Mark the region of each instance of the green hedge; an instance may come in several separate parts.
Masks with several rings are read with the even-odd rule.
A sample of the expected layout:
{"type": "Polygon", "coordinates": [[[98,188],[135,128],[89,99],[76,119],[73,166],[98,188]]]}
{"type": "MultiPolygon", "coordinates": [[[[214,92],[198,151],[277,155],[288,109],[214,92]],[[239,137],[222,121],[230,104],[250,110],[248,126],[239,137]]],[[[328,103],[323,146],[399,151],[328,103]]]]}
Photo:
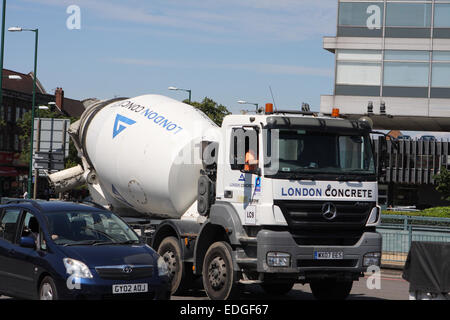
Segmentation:
{"type": "Polygon", "coordinates": [[[414,212],[404,212],[398,211],[384,210],[383,209],[382,214],[389,215],[399,215],[416,216],[433,217],[446,218],[450,218],[450,207],[434,207],[436,208],[431,208],[420,211],[414,212]]]}

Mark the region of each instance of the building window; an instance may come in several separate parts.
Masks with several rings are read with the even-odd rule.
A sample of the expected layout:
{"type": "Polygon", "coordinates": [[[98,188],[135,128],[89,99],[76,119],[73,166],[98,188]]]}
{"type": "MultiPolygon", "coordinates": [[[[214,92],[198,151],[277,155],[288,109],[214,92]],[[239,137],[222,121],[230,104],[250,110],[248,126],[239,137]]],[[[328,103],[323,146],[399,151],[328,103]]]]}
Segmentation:
{"type": "Polygon", "coordinates": [[[21,108],[17,107],[15,109],[16,114],[14,115],[16,115],[15,120],[16,118],[16,122],[21,118],[20,115],[20,109],[21,108]]]}
{"type": "Polygon", "coordinates": [[[386,50],[385,54],[384,75],[384,86],[411,87],[428,87],[429,79],[429,65],[430,53],[427,51],[402,51],[386,50]]]}
{"type": "Polygon", "coordinates": [[[18,152],[19,150],[19,138],[18,134],[15,134],[14,137],[14,151],[18,152]]]}
{"type": "Polygon", "coordinates": [[[7,105],[6,109],[7,107],[7,116],[6,118],[8,122],[11,122],[12,120],[12,107],[8,107],[7,105]]]}
{"type": "Polygon", "coordinates": [[[415,51],[395,50],[386,50],[385,53],[385,60],[387,61],[391,60],[392,61],[414,61],[429,62],[430,57],[430,53],[427,51],[415,51]]]}
{"type": "Polygon", "coordinates": [[[386,11],[386,26],[391,27],[423,27],[427,28],[431,27],[432,7],[431,3],[388,3],[386,11]]]}
{"type": "Polygon", "coordinates": [[[353,37],[381,37],[384,18],[384,2],[340,2],[339,7],[338,28],[337,32],[338,36],[353,37]]]}
{"type": "Polygon", "coordinates": [[[435,4],[435,9],[434,26],[437,28],[450,28],[450,3],[448,4],[435,4]]]}
{"type": "Polygon", "coordinates": [[[428,87],[429,67],[429,63],[415,63],[393,62],[386,62],[384,69],[384,85],[387,86],[414,87],[428,87]]]}
{"type": "Polygon", "coordinates": [[[337,59],[336,84],[339,85],[356,85],[377,86],[381,86],[381,64],[382,56],[381,51],[361,50],[337,50],[337,59]]]}
{"type": "Polygon", "coordinates": [[[450,51],[437,51],[433,53],[433,60],[432,67],[431,98],[450,98],[450,51]]]}
{"type": "Polygon", "coordinates": [[[384,3],[380,2],[366,2],[362,3],[352,2],[341,2],[339,5],[339,25],[342,26],[367,27],[381,28],[382,26],[384,14],[384,3]]]}
{"type": "Polygon", "coordinates": [[[450,63],[433,63],[432,72],[432,87],[450,88],[450,63]]]}

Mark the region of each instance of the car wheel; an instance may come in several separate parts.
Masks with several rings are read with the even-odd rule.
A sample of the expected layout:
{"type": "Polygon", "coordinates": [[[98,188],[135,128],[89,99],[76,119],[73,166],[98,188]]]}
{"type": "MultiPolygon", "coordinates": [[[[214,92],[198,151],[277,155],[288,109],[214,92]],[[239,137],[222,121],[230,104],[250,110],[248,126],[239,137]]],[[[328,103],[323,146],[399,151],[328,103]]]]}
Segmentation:
{"type": "Polygon", "coordinates": [[[39,300],[58,300],[58,295],[56,287],[54,282],[52,278],[48,276],[42,280],[42,281],[40,285],[39,294],[39,300]]]}
{"type": "Polygon", "coordinates": [[[232,256],[232,248],[227,242],[216,242],[210,246],[206,253],[203,263],[203,268],[202,272],[204,288],[208,296],[211,300],[229,300],[237,298],[239,291],[239,285],[237,282],[237,272],[234,270],[232,256]]]}
{"type": "Polygon", "coordinates": [[[169,279],[171,283],[171,295],[177,295],[183,293],[188,287],[191,282],[192,276],[192,271],[186,269],[181,257],[181,250],[179,242],[175,237],[166,237],[161,243],[158,249],[158,254],[163,258],[166,263],[168,267],[169,279]]]}

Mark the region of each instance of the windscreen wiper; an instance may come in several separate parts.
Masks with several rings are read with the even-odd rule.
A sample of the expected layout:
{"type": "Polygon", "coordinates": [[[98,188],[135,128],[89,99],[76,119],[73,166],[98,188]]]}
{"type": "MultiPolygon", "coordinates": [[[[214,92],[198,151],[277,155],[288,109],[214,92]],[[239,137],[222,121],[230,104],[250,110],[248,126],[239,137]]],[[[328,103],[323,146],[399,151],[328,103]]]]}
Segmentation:
{"type": "Polygon", "coordinates": [[[142,243],[138,240],[125,240],[127,241],[115,242],[111,243],[111,245],[122,245],[134,244],[138,244],[142,243]]]}
{"type": "Polygon", "coordinates": [[[71,243],[67,243],[62,246],[75,246],[92,245],[109,244],[113,242],[106,242],[102,240],[87,240],[85,241],[80,241],[71,243]]]}

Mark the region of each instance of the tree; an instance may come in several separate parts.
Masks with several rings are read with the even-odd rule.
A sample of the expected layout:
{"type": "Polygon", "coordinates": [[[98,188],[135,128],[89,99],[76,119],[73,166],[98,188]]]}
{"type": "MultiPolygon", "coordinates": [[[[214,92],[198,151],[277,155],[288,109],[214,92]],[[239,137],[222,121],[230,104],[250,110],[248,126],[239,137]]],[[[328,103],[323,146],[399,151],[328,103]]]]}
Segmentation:
{"type": "MultiPolygon", "coordinates": [[[[22,142],[24,147],[19,158],[23,161],[28,163],[30,155],[30,144],[31,122],[32,115],[30,110],[24,114],[23,118],[17,121],[17,126],[21,128],[21,134],[19,138],[22,142]]],[[[69,168],[81,163],[81,161],[77,155],[77,151],[71,139],[69,145],[69,157],[65,159],[65,168],[69,168]]],[[[35,117],[46,118],[61,118],[65,119],[69,118],[72,123],[78,120],[77,118],[70,118],[63,115],[61,113],[49,110],[36,110],[35,117]]]]}
{"type": "Polygon", "coordinates": [[[442,194],[442,199],[445,200],[450,201],[450,172],[446,167],[442,167],[439,174],[438,174],[433,177],[437,186],[436,185],[436,190],[442,194]]]}
{"type": "Polygon", "coordinates": [[[219,126],[221,126],[224,117],[227,115],[231,114],[226,107],[222,105],[207,97],[205,97],[202,102],[197,102],[193,101],[190,104],[188,100],[184,100],[183,102],[191,105],[200,110],[204,113],[214,122],[219,126]]]}

